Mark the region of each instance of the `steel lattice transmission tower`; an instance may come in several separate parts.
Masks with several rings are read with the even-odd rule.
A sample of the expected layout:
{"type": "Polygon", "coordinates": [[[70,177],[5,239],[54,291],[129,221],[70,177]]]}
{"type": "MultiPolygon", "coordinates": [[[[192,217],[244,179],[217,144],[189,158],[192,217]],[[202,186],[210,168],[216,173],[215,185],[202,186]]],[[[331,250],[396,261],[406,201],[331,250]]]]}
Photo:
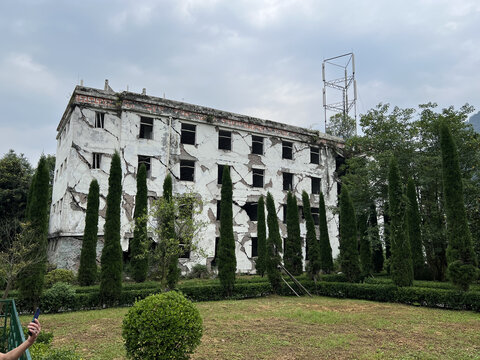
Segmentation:
{"type": "Polygon", "coordinates": [[[327,130],[327,110],[330,111],[343,114],[344,118],[348,116],[353,109],[355,124],[355,135],[357,132],[357,112],[356,108],[357,94],[357,90],[355,76],[355,65],[353,52],[326,59],[322,62],[322,73],[324,86],[323,89],[323,101],[325,124],[325,133],[327,130]],[[327,96],[329,101],[327,103],[327,96]]]}

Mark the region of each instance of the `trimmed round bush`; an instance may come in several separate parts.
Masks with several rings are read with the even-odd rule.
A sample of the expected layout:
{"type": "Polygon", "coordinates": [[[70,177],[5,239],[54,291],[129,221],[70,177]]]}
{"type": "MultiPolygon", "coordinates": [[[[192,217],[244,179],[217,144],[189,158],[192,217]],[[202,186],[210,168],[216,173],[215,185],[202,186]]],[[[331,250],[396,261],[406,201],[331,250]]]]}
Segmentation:
{"type": "Polygon", "coordinates": [[[54,269],[46,274],[45,277],[45,285],[48,289],[49,288],[56,283],[61,282],[67,283],[69,284],[73,284],[75,280],[75,275],[72,270],[62,269],[54,269]]]}
{"type": "Polygon", "coordinates": [[[202,319],[197,308],[181,294],[170,290],[170,292],[150,296],[134,304],[124,318],[122,335],[125,341],[127,356],[131,359],[188,359],[200,342],[203,330],[202,325],[202,319]]]}
{"type": "Polygon", "coordinates": [[[74,288],[70,285],[62,282],[58,282],[49,289],[45,291],[42,297],[41,302],[41,307],[44,312],[58,312],[61,310],[66,310],[74,308],[76,301],[75,296],[75,292],[74,288]]]}

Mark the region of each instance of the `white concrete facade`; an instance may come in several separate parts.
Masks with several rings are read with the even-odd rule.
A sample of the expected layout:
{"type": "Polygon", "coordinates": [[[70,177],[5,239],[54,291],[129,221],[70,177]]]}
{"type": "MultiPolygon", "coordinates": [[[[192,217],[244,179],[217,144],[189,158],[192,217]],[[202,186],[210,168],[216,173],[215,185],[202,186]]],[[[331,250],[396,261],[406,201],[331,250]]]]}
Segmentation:
{"type": "MultiPolygon", "coordinates": [[[[49,259],[59,267],[77,270],[84,226],[86,205],[89,185],[92,179],[97,179],[100,185],[99,244],[97,251],[101,253],[109,170],[112,155],[117,150],[121,157],[123,177],[123,192],[121,222],[122,247],[125,252],[133,232],[133,214],[136,190],[136,174],[140,157],[148,157],[150,162],[150,175],[147,182],[150,197],[162,196],[162,185],[168,168],[173,178],[174,194],[191,190],[201,195],[203,206],[200,216],[208,224],[199,238],[199,246],[207,254],[207,258],[192,253],[189,259],[180,259],[184,272],[196,263],[209,265],[215,254],[215,238],[219,236],[216,214],[221,188],[218,184],[218,165],[230,165],[233,186],[233,209],[238,273],[252,273],[256,270],[251,239],[256,237],[257,222],[251,220],[244,207],[247,202],[255,204],[260,196],[269,192],[274,196],[282,237],[286,237],[286,228],[282,221],[287,192],[283,188],[284,173],[293,174],[293,191],[301,206],[301,194],[304,189],[310,195],[311,207],[318,208],[318,195],[312,195],[312,177],[320,180],[320,189],[325,197],[329,235],[334,257],[338,254],[338,218],[329,210],[337,205],[336,160],[344,146],[341,139],[310,130],[199,106],[127,92],[120,93],[77,86],[57,129],[57,145],[56,164],[49,229],[49,259]],[[193,181],[181,180],[180,165],[185,160],[194,162],[193,181]],[[194,125],[194,144],[181,143],[182,124],[194,125]],[[220,131],[222,136],[230,134],[231,150],[219,149],[220,131]],[[263,140],[263,151],[259,154],[252,154],[252,138],[263,140]],[[263,187],[253,187],[253,170],[257,174],[263,170],[263,187]],[[291,142],[293,159],[282,159],[282,150],[286,145],[287,151],[291,142]],[[311,163],[311,149],[319,151],[319,163],[311,163]],[[149,121],[153,131],[149,137],[149,121]]],[[[301,221],[301,234],[305,237],[305,221],[301,221]]]]}

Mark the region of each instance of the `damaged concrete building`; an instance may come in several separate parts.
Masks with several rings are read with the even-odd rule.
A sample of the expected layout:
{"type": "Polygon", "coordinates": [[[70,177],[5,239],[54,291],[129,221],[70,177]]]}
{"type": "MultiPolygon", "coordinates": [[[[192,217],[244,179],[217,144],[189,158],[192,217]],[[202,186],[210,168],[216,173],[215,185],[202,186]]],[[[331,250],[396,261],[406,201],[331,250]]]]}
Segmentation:
{"type": "MultiPolygon", "coordinates": [[[[212,266],[219,235],[218,215],[221,189],[220,182],[223,165],[230,166],[233,185],[233,207],[237,265],[237,272],[254,273],[257,250],[257,200],[269,191],[275,199],[282,237],[286,237],[285,215],[287,191],[292,190],[301,206],[301,194],[303,190],[310,194],[312,210],[317,222],[319,195],[323,191],[327,208],[328,229],[334,257],[338,254],[338,220],[331,210],[337,203],[337,185],[336,170],[343,145],[343,140],[316,131],[176,101],[129,92],[114,92],[106,83],[104,91],[77,85],[57,128],[56,163],[49,228],[49,261],[61,268],[78,270],[89,184],[95,177],[100,185],[99,238],[97,250],[99,260],[103,243],[103,231],[110,162],[115,150],[121,155],[123,179],[123,194],[121,212],[121,229],[122,249],[128,255],[129,240],[133,235],[133,217],[136,189],[136,175],[139,164],[145,163],[148,173],[147,183],[149,198],[161,197],[163,181],[168,170],[173,177],[174,194],[192,190],[201,196],[203,206],[200,216],[207,224],[197,242],[204,254],[191,253],[180,259],[182,270],[187,271],[196,263],[212,266]]],[[[305,236],[305,221],[301,218],[301,235],[305,236]]]]}

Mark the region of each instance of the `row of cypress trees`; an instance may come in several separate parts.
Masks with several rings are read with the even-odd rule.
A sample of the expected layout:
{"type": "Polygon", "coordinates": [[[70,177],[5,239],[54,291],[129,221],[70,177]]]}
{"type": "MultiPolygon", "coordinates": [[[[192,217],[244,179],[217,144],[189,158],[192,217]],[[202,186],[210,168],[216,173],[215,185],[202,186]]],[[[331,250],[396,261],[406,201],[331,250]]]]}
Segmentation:
{"type": "MultiPolygon", "coordinates": [[[[258,200],[257,225],[257,245],[258,255],[256,263],[256,272],[262,276],[267,275],[274,291],[279,290],[281,283],[280,266],[282,262],[282,253],[285,268],[293,275],[300,275],[303,271],[302,246],[300,234],[299,215],[296,197],[289,191],[287,197],[287,236],[284,249],[282,249],[282,239],[280,235],[278,220],[273,197],[268,191],[266,201],[267,217],[265,217],[265,202],[263,196],[258,200]],[[268,238],[266,228],[266,223],[268,227],[268,238]]],[[[233,231],[232,193],[232,185],[229,167],[225,166],[223,170],[221,195],[220,228],[220,239],[218,249],[218,275],[225,293],[229,295],[233,292],[235,280],[236,265],[235,250],[235,243],[233,231]]],[[[329,240],[323,194],[320,194],[320,240],[317,240],[315,225],[311,211],[309,195],[304,191],[302,195],[302,201],[307,230],[306,238],[309,260],[307,267],[307,271],[313,279],[322,271],[329,274],[333,269],[332,251],[329,240]]]]}

